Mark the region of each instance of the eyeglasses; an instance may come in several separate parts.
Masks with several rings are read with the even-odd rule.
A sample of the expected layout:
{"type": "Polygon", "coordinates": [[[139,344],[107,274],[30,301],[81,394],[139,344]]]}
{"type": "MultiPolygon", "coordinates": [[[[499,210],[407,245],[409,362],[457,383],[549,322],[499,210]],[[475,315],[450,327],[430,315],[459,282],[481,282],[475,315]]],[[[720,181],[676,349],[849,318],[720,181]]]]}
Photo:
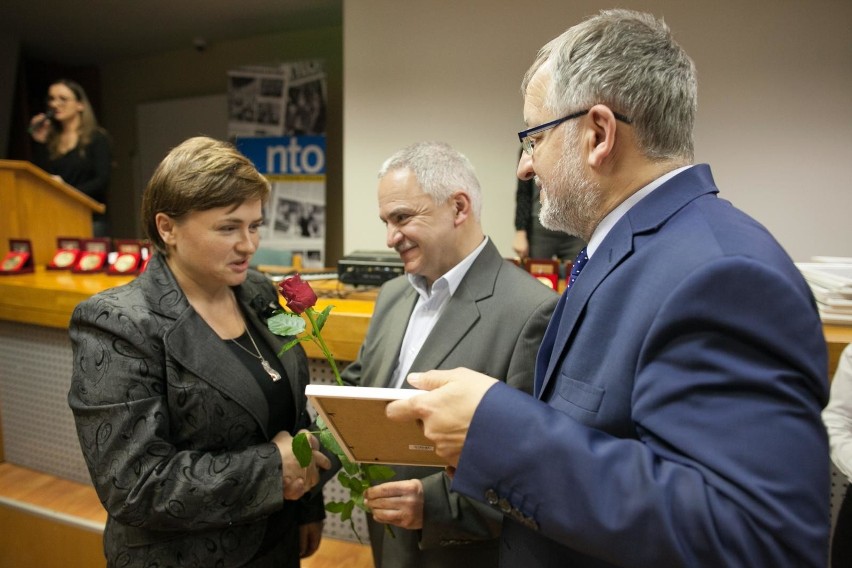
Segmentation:
{"type": "MultiPolygon", "coordinates": [[[[532,157],[535,145],[534,136],[557,126],[567,121],[584,115],[588,113],[589,109],[578,111],[560,118],[531,128],[517,133],[524,152],[532,157]]],[[[627,124],[631,124],[631,119],[619,113],[613,112],[615,118],[627,124]]]]}
{"type": "Polygon", "coordinates": [[[52,97],[54,96],[49,96],[45,98],[45,104],[49,104],[54,102],[58,104],[66,104],[74,100],[72,97],[62,96],[52,97]]]}

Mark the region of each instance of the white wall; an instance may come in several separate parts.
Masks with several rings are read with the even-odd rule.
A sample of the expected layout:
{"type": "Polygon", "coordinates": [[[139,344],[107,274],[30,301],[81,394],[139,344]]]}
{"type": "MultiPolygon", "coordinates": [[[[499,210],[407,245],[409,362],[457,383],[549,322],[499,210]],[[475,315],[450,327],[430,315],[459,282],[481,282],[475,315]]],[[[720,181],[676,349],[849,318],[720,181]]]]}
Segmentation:
{"type": "MultiPolygon", "coordinates": [[[[620,6],[644,10],[663,16],[697,64],[699,75],[699,111],[696,129],[697,162],[710,162],[722,195],[769,227],[796,261],[816,255],[852,256],[852,3],[847,0],[722,0],[687,2],[680,0],[621,1],[620,6]]],[[[586,0],[485,0],[400,2],[396,0],[368,0],[344,3],[344,251],[385,248],[385,237],[376,206],[376,170],[389,154],[412,141],[443,139],[467,155],[476,167],[484,189],[484,226],[505,256],[511,255],[514,211],[514,174],[518,145],[516,131],[522,128],[522,103],[518,84],[539,47],[584,17],[608,5],[586,0]]]]}
{"type": "Polygon", "coordinates": [[[157,167],[166,155],[175,147],[188,138],[203,135],[224,140],[228,139],[228,103],[226,93],[143,103],[136,106],[137,141],[135,145],[136,151],[133,158],[134,198],[134,210],[141,210],[142,194],[157,167]]]}

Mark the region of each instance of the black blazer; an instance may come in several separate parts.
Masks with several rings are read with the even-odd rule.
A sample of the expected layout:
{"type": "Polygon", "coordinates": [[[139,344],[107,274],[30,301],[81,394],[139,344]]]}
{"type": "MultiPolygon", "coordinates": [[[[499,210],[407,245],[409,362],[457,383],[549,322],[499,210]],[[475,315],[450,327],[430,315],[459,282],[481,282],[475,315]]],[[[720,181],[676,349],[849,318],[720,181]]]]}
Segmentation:
{"type": "MultiPolygon", "coordinates": [[[[281,553],[298,566],[298,524],[324,518],[321,492],[299,503],[283,500],[282,462],[275,446],[269,441],[277,432],[267,432],[268,404],[254,377],[190,305],[162,257],[155,254],[144,273],[126,285],[105,291],[79,304],[73,314],[69,329],[74,355],[72,382],[68,399],[75,418],[80,444],[95,487],[109,515],[104,537],[105,553],[111,565],[134,566],[163,565],[242,566],[259,551],[268,526],[281,535],[273,542],[291,549],[281,553]]],[[[277,306],[277,291],[263,275],[251,271],[245,283],[234,290],[253,326],[276,352],[287,339],[268,333],[264,314],[271,302],[277,306]]],[[[304,388],[309,379],[305,351],[297,346],[280,357],[295,398],[297,429],[309,424],[304,388]]]]}

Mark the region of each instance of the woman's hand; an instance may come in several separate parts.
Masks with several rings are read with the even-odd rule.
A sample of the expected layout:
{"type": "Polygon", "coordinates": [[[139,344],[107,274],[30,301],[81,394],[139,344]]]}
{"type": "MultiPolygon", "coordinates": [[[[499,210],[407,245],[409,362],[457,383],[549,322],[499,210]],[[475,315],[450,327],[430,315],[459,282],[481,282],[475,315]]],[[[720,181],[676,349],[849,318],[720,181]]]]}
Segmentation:
{"type": "Polygon", "coordinates": [[[31,120],[28,132],[35,141],[44,144],[47,140],[48,134],[50,130],[50,120],[45,113],[41,113],[34,116],[31,120]]]}
{"type": "Polygon", "coordinates": [[[305,430],[313,452],[313,458],[308,467],[302,468],[292,450],[292,443],[293,437],[287,432],[281,431],[271,440],[278,448],[281,455],[283,468],[284,498],[290,500],[297,500],[318,483],[320,469],[328,469],[331,465],[329,459],[319,451],[319,443],[317,439],[305,430]]]}

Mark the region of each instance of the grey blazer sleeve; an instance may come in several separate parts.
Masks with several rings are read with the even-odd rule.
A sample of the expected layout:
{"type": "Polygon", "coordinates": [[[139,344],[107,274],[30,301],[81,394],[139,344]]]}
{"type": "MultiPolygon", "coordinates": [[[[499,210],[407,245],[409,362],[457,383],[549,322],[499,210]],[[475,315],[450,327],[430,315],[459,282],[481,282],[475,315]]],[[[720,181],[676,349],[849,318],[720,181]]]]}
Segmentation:
{"type": "MultiPolygon", "coordinates": [[[[457,544],[473,540],[481,540],[499,537],[502,524],[502,515],[491,507],[450,490],[451,481],[444,472],[438,472],[422,479],[424,492],[424,524],[420,538],[420,548],[429,548],[457,544]]],[[[525,315],[517,314],[514,319],[520,328],[515,346],[504,377],[497,377],[505,380],[508,385],[528,393],[532,393],[536,354],[558,297],[554,294],[542,295],[539,305],[525,315]]]]}

